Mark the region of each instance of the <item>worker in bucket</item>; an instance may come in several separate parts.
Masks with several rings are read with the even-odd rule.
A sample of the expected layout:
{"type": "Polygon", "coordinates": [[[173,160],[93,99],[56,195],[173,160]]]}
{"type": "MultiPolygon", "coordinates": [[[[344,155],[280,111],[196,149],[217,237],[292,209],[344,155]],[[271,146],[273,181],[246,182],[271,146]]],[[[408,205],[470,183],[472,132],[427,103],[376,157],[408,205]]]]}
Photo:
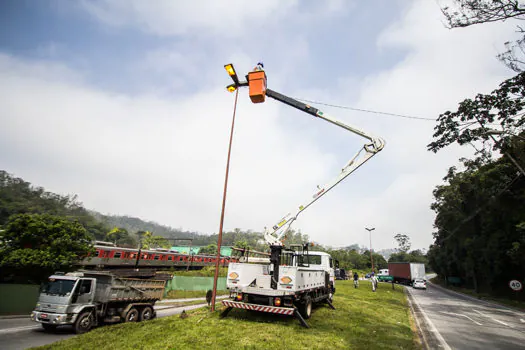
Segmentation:
{"type": "Polygon", "coordinates": [[[378,281],[376,275],[375,277],[375,273],[373,272],[371,277],[372,287],[372,291],[375,292],[376,290],[378,281]]]}
{"type": "Polygon", "coordinates": [[[256,66],[254,67],[253,71],[262,71],[264,70],[264,66],[262,62],[258,62],[256,66]]]}

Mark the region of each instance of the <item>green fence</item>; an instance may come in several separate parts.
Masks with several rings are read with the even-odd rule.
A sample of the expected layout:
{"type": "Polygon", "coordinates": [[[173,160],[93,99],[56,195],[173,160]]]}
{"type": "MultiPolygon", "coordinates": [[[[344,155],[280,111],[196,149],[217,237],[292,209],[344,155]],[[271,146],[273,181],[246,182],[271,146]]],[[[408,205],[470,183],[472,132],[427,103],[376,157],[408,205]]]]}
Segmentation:
{"type": "MultiPolygon", "coordinates": [[[[173,290],[200,291],[205,291],[213,289],[213,277],[194,277],[178,276],[174,276],[172,280],[167,281],[166,286],[166,292],[173,290]]],[[[226,290],[226,277],[219,277],[217,283],[217,290],[226,290]]]]}
{"type": "Polygon", "coordinates": [[[37,302],[39,293],[39,285],[17,284],[0,284],[0,315],[20,315],[25,314],[29,315],[34,308],[37,302]]]}

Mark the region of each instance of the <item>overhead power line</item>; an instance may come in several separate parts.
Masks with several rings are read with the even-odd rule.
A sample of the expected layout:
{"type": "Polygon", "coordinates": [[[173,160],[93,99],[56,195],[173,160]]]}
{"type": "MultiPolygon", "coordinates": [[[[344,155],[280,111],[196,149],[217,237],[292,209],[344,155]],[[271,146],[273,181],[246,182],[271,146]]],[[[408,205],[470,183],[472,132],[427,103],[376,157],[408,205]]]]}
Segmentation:
{"type": "Polygon", "coordinates": [[[386,115],[404,118],[411,119],[424,120],[436,122],[436,118],[429,118],[425,117],[413,116],[388,112],[377,111],[357,108],[346,106],[332,104],[316,101],[309,100],[305,99],[297,98],[296,99],[304,102],[309,103],[327,106],[337,108],[357,111],[376,114],[386,115]]]}
{"type": "MultiPolygon", "coordinates": [[[[300,98],[294,98],[297,100],[302,101],[306,103],[310,103],[314,104],[327,106],[337,108],[369,113],[384,115],[410,119],[420,120],[437,122],[437,119],[425,117],[407,115],[388,112],[377,111],[346,106],[331,104],[326,103],[318,101],[314,101],[300,98]]],[[[460,126],[464,126],[461,130],[476,123],[476,121],[471,122],[467,122],[459,123],[460,126]]],[[[488,126],[500,126],[497,124],[485,124],[488,126]]]]}

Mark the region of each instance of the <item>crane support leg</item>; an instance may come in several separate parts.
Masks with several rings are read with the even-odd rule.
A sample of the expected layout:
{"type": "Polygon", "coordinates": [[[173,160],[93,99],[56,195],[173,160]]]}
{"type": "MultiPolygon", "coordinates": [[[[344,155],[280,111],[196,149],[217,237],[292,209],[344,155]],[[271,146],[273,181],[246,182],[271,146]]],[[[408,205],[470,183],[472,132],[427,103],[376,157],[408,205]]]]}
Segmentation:
{"type": "Polygon", "coordinates": [[[335,308],[330,300],[327,299],[326,301],[330,308],[334,310],[335,310],[335,308]]]}
{"type": "Polygon", "coordinates": [[[298,319],[302,326],[306,328],[310,328],[310,327],[299,312],[297,308],[294,311],[294,316],[298,319]]]}
{"type": "Polygon", "coordinates": [[[223,310],[219,316],[221,318],[223,318],[227,316],[228,314],[232,309],[232,307],[228,307],[224,310],[223,310]]]}

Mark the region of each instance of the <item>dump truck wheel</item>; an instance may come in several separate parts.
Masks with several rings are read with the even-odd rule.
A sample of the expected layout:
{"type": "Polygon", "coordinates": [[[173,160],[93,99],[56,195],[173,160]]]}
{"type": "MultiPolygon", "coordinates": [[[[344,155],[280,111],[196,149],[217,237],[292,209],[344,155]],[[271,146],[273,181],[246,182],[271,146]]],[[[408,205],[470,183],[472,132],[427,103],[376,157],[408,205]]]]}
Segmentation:
{"type": "Polygon", "coordinates": [[[299,311],[303,317],[305,319],[309,319],[311,315],[312,307],[312,302],[310,296],[306,296],[304,300],[300,305],[299,303],[299,311]]]}
{"type": "Polygon", "coordinates": [[[152,319],[153,317],[153,311],[151,307],[147,306],[143,308],[140,313],[140,320],[143,321],[147,321],[152,319]]]}
{"type": "Polygon", "coordinates": [[[55,331],[57,327],[56,325],[42,323],[42,326],[45,331],[50,332],[55,331]]]}
{"type": "Polygon", "coordinates": [[[89,312],[84,312],[80,314],[76,321],[74,325],[74,329],[76,334],[80,334],[88,332],[92,327],[93,323],[92,317],[92,313],[88,311],[89,312]]]}
{"type": "Polygon", "coordinates": [[[131,308],[126,314],[125,318],[125,322],[137,322],[139,318],[139,314],[137,309],[135,308],[131,308]]]}

